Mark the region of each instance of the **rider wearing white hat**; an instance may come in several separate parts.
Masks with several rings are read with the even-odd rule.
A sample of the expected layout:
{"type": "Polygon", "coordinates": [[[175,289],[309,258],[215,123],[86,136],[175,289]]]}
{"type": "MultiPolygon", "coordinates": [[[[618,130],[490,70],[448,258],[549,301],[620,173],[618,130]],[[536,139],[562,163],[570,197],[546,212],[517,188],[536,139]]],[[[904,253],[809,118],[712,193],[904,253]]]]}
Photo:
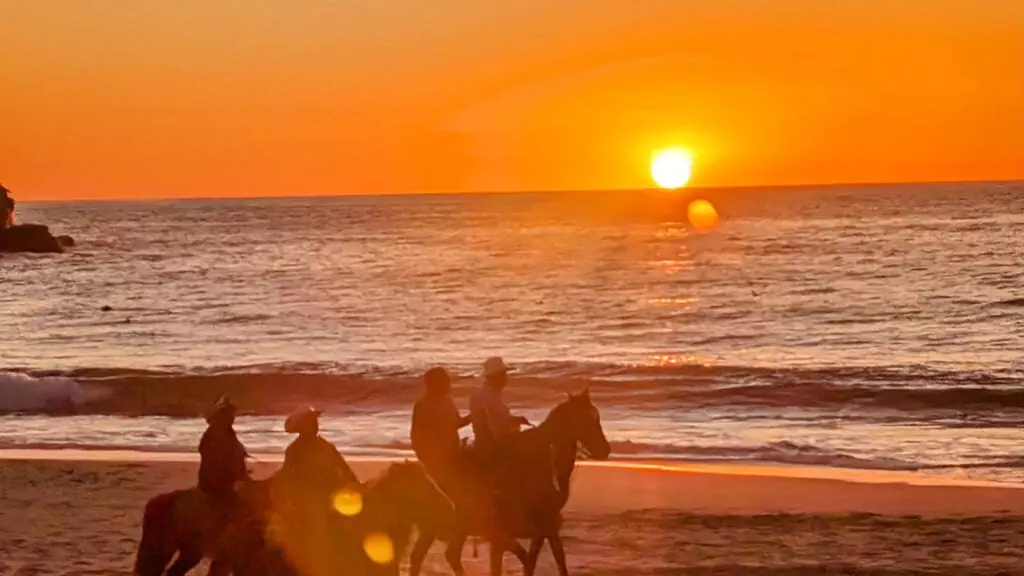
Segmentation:
{"type": "Polygon", "coordinates": [[[470,397],[470,409],[472,417],[474,435],[478,443],[491,444],[499,442],[508,435],[519,431],[520,427],[530,423],[526,418],[512,415],[502,396],[502,392],[507,384],[510,369],[500,357],[490,357],[483,364],[484,385],[470,397]]]}

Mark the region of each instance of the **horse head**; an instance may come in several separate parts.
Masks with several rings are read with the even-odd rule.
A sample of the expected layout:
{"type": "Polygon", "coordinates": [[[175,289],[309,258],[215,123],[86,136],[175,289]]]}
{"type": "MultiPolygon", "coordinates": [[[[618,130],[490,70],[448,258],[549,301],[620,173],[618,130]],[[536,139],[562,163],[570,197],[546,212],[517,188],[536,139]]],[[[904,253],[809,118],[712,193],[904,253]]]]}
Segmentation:
{"type": "Polygon", "coordinates": [[[586,457],[597,460],[604,460],[609,457],[611,450],[600,421],[600,413],[597,407],[592,403],[589,388],[579,393],[570,393],[568,399],[561,405],[568,419],[568,427],[573,433],[581,450],[586,457]]]}

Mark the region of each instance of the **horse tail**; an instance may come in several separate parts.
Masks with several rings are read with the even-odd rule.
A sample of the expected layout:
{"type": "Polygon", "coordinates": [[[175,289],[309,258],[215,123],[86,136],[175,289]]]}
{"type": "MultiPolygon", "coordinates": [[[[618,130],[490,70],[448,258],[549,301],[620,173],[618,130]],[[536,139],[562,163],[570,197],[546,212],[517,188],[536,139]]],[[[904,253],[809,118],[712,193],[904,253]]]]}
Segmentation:
{"type": "Polygon", "coordinates": [[[160,576],[176,552],[177,547],[173,537],[174,531],[173,515],[175,504],[180,492],[176,491],[159,495],[148,501],[146,505],[143,518],[142,535],[137,553],[133,574],[137,576],[160,576]]]}

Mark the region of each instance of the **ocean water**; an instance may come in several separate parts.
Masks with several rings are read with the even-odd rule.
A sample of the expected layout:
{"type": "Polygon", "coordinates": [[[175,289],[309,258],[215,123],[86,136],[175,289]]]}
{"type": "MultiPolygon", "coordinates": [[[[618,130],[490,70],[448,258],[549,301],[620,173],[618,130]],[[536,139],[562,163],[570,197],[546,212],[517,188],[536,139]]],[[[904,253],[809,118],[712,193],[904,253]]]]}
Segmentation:
{"type": "Polygon", "coordinates": [[[79,245],[64,255],[0,255],[0,385],[0,446],[73,446],[177,451],[194,449],[202,429],[202,413],[220,393],[228,393],[246,412],[237,427],[252,451],[283,451],[282,414],[307,403],[326,408],[324,432],[348,454],[407,455],[409,414],[426,367],[445,364],[459,377],[455,389],[462,407],[484,357],[499,354],[519,369],[507,395],[514,408],[537,421],[569,391],[590,387],[617,457],[791,462],[816,465],[915,470],[966,477],[1024,481],[1024,184],[970,184],[708,191],[702,193],[622,192],[95,203],[19,203],[19,217],[75,236],[79,245]],[[723,219],[717,230],[699,235],[685,221],[686,204],[695,194],[713,201],[723,219]]]}

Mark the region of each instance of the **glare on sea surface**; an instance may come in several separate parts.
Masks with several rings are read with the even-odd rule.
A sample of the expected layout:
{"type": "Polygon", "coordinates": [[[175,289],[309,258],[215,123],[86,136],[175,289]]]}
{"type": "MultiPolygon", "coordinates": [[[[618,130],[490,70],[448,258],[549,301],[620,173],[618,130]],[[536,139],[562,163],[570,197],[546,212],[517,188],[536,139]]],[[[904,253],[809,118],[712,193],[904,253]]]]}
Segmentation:
{"type": "Polygon", "coordinates": [[[354,490],[342,489],[333,495],[332,503],[336,511],[345,516],[357,516],[362,510],[362,497],[360,493],[354,490]]]}
{"type": "Polygon", "coordinates": [[[380,533],[371,533],[366,536],[363,543],[364,550],[368,557],[374,562],[381,565],[390,564],[394,559],[394,549],[392,541],[387,535],[380,533]]]}
{"type": "Polygon", "coordinates": [[[701,199],[697,199],[690,202],[687,209],[687,217],[692,226],[699,232],[707,232],[712,230],[718,226],[720,219],[716,209],[709,201],[701,199]]]}
{"type": "Polygon", "coordinates": [[[676,189],[685,186],[689,181],[692,173],[693,157],[689,151],[682,148],[669,148],[655,152],[652,156],[650,169],[652,177],[658,186],[667,189],[676,189]]]}

